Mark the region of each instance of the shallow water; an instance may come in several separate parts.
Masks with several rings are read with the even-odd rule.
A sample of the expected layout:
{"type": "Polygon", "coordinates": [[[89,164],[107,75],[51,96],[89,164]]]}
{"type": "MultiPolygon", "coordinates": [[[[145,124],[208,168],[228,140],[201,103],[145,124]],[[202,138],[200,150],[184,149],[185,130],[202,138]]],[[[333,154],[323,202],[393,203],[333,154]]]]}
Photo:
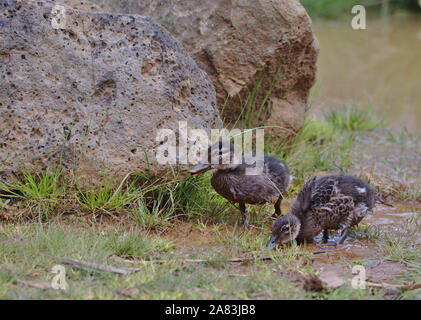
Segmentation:
{"type": "Polygon", "coordinates": [[[350,21],[314,23],[314,30],[320,44],[320,53],[318,61],[318,71],[316,84],[312,91],[311,105],[316,114],[333,106],[342,106],[346,104],[352,104],[364,107],[371,105],[377,115],[384,117],[388,126],[398,129],[406,128],[412,133],[421,132],[421,18],[390,18],[386,20],[376,19],[372,20],[367,16],[367,30],[352,30],[350,21]]]}

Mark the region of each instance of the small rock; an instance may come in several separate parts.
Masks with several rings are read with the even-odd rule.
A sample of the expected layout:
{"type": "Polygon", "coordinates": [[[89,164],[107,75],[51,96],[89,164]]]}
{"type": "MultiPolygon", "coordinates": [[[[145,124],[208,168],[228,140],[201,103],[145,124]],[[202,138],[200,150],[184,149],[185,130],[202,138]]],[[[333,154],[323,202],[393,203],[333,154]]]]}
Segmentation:
{"type": "Polygon", "coordinates": [[[345,280],[342,278],[335,272],[331,270],[329,270],[322,272],[319,276],[319,277],[325,284],[327,288],[331,289],[335,289],[345,284],[345,280]]]}
{"type": "Polygon", "coordinates": [[[393,286],[385,286],[384,288],[385,294],[384,292],[383,298],[386,300],[393,300],[398,298],[401,294],[401,292],[397,287],[393,286]]]}

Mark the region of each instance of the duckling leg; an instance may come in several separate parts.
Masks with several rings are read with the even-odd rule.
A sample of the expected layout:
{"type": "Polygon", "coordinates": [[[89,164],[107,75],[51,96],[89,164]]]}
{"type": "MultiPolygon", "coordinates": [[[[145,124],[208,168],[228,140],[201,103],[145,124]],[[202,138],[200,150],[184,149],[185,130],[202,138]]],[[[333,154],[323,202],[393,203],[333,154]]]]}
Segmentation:
{"type": "Polygon", "coordinates": [[[345,230],[344,228],[341,234],[341,236],[338,242],[338,244],[342,244],[345,240],[347,237],[350,231],[348,226],[347,228],[346,226],[345,230]]]}
{"type": "Polygon", "coordinates": [[[246,208],[244,203],[240,202],[239,204],[239,208],[241,212],[241,219],[243,227],[249,226],[248,225],[249,223],[246,217],[246,208]]]}
{"type": "Polygon", "coordinates": [[[283,194],[281,194],[275,204],[274,209],[275,207],[275,212],[273,216],[276,217],[280,216],[282,215],[281,208],[282,198],[283,200],[282,195],[283,194]]]}
{"type": "Polygon", "coordinates": [[[328,243],[329,237],[329,233],[327,229],[324,229],[323,232],[323,237],[322,239],[323,243],[328,243]]]}

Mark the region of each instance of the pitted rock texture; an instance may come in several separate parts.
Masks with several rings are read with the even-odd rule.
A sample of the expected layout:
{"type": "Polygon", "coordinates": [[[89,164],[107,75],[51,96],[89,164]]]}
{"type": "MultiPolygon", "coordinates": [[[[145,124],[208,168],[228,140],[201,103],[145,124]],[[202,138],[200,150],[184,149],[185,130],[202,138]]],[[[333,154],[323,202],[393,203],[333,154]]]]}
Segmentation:
{"type": "Polygon", "coordinates": [[[60,20],[58,29],[53,28],[52,19],[60,17],[52,12],[56,1],[30,1],[0,0],[0,178],[10,179],[19,174],[22,162],[30,170],[50,168],[61,163],[67,171],[76,173],[82,183],[101,184],[103,171],[116,178],[125,176],[129,172],[146,171],[148,167],[145,151],[148,156],[151,173],[157,176],[167,172],[169,166],[158,164],[154,156],[157,146],[156,137],[158,128],[178,130],[179,121],[186,121],[190,128],[208,129],[220,126],[221,122],[215,101],[215,92],[211,80],[195,63],[180,44],[162,27],[149,18],[137,15],[130,15],[80,12],[67,6],[65,12],[65,25],[62,29],[60,20]]]}
{"type": "Polygon", "coordinates": [[[101,12],[103,11],[100,6],[94,3],[90,0],[51,0],[52,3],[54,3],[67,6],[82,12],[101,12]]]}
{"type": "MultiPolygon", "coordinates": [[[[265,107],[265,113],[270,117],[262,117],[261,121],[268,125],[276,125],[296,130],[302,126],[307,105],[309,92],[315,80],[316,64],[319,48],[317,40],[313,34],[311,20],[298,0],[214,0],[210,1],[192,0],[134,0],[130,1],[112,0],[94,0],[105,10],[128,13],[136,13],[152,17],[167,28],[175,37],[181,41],[200,67],[208,73],[212,79],[216,90],[218,107],[223,106],[226,98],[230,97],[222,115],[228,120],[235,121],[241,113],[241,109],[249,94],[263,75],[263,79],[256,102],[257,109],[274,83],[272,94],[265,107]],[[279,81],[273,81],[279,68],[279,81]]],[[[284,134],[290,130],[276,130],[276,134],[284,134]]]]}

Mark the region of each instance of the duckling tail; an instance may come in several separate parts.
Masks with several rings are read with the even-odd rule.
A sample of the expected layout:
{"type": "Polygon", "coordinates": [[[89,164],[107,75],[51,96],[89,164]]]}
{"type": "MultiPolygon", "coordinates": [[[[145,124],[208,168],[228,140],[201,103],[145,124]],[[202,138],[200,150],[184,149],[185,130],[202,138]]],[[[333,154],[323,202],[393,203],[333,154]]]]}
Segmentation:
{"type": "Polygon", "coordinates": [[[377,196],[376,198],[376,202],[390,207],[392,207],[394,206],[390,204],[385,202],[382,200],[377,196]]]}

